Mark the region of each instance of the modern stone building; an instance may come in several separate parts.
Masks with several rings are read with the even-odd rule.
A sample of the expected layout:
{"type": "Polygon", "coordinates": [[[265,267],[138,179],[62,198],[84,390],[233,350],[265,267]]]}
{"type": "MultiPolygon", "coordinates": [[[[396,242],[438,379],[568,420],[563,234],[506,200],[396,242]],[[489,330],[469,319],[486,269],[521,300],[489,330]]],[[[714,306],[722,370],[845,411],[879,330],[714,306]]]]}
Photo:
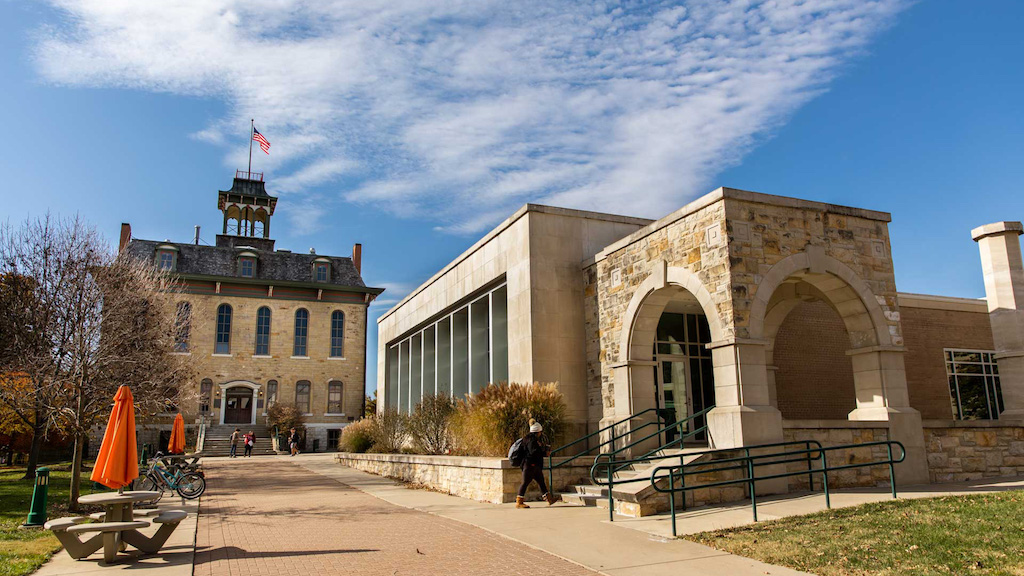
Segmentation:
{"type": "Polygon", "coordinates": [[[809,437],[830,445],[875,437],[900,440],[909,454],[897,473],[902,483],[1024,473],[1024,277],[1019,244],[1020,222],[995,223],[972,231],[980,247],[988,301],[898,292],[889,242],[889,213],[721,188],[656,221],[527,204],[378,319],[378,388],[384,404],[410,410],[425,393],[471,394],[491,382],[557,382],[566,399],[575,436],[652,408],[675,420],[708,408],[708,443],[724,448],[809,437]]]}
{"type": "MultiPolygon", "coordinates": [[[[334,447],[341,428],[363,415],[365,392],[367,307],[383,289],[366,287],[361,277],[361,244],[355,245],[351,256],[343,257],[275,249],[275,241],[269,238],[271,220],[279,199],[267,194],[261,173],[238,172],[230,189],[217,194],[217,207],[223,214],[223,227],[213,246],[199,244],[198,228],[193,243],[133,239],[130,224],[122,224],[120,249],[175,275],[184,289],[176,304],[181,325],[176,353],[199,355],[198,403],[179,407],[190,425],[204,421],[209,425],[208,438],[221,438],[228,430],[256,428],[262,432],[264,446],[270,446],[264,426],[267,409],[276,402],[293,403],[307,415],[306,447],[312,449],[314,440],[321,450],[334,447]]],[[[151,434],[143,442],[158,442],[151,434]]],[[[169,430],[169,421],[159,429],[169,430]]]]}

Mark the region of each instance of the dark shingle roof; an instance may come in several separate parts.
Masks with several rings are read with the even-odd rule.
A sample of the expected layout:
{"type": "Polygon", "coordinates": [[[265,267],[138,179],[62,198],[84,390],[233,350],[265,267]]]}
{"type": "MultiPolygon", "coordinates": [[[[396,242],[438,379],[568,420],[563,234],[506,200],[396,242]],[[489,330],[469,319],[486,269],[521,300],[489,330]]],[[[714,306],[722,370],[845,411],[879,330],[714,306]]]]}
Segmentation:
{"type": "Polygon", "coordinates": [[[272,197],[266,192],[265,183],[261,180],[252,180],[235,177],[233,181],[231,189],[226,191],[218,191],[222,194],[235,194],[262,197],[272,197]]]}
{"type": "MultiPolygon", "coordinates": [[[[178,249],[175,273],[183,275],[216,276],[240,278],[237,269],[237,258],[240,253],[248,251],[257,255],[257,270],[254,280],[312,283],[312,264],[315,259],[328,259],[331,265],[330,279],[327,285],[365,288],[365,284],[350,258],[281,251],[270,252],[242,247],[224,247],[132,239],[125,249],[132,256],[154,263],[158,246],[170,245],[178,249]]],[[[364,291],[378,291],[371,288],[364,291]]]]}

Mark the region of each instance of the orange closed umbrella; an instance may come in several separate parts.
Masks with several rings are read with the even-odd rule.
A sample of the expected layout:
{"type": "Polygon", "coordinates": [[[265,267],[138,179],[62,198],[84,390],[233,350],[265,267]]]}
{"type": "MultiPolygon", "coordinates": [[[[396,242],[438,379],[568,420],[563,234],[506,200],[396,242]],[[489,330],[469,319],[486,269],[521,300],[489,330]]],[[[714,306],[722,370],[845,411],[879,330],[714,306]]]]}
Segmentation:
{"type": "Polygon", "coordinates": [[[185,440],[184,421],[183,417],[180,413],[176,415],[172,428],[171,435],[168,446],[168,452],[171,454],[176,454],[183,453],[185,448],[185,440]]]}
{"type": "Polygon", "coordinates": [[[128,386],[120,386],[114,398],[114,404],[97,459],[90,479],[113,489],[119,489],[130,484],[139,474],[133,396],[128,386]]]}

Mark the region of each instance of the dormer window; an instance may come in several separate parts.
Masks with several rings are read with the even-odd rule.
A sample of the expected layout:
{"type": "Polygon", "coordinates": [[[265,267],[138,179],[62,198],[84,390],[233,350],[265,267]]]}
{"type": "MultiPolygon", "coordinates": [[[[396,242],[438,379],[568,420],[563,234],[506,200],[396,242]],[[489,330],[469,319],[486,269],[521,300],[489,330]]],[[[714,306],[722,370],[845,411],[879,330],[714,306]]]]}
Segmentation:
{"type": "Polygon", "coordinates": [[[326,258],[320,257],[313,261],[312,275],[314,282],[330,282],[330,260],[326,258]]]}
{"type": "Polygon", "coordinates": [[[254,277],[255,273],[255,260],[252,258],[246,257],[240,259],[240,275],[243,277],[250,278],[254,277]]]}
{"type": "Polygon", "coordinates": [[[237,274],[243,278],[255,278],[257,266],[257,256],[253,251],[246,250],[237,255],[237,274]]]}
{"type": "Polygon", "coordinates": [[[164,244],[157,247],[156,252],[156,263],[158,270],[163,271],[171,272],[175,271],[178,252],[178,248],[171,244],[164,244]]]}

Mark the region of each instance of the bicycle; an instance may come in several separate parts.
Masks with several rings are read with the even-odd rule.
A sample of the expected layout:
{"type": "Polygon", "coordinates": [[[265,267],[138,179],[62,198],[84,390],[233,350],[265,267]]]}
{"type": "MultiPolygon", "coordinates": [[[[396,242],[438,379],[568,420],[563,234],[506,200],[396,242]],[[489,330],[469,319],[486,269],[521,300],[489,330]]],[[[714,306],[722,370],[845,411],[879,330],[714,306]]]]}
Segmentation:
{"type": "Polygon", "coordinates": [[[204,476],[201,472],[191,471],[183,471],[181,467],[174,465],[168,465],[161,456],[150,460],[150,466],[143,476],[139,478],[136,484],[138,490],[159,492],[159,496],[147,503],[155,505],[162,497],[164,491],[169,490],[175,492],[184,499],[194,499],[200,497],[205,490],[206,484],[204,476]]]}

